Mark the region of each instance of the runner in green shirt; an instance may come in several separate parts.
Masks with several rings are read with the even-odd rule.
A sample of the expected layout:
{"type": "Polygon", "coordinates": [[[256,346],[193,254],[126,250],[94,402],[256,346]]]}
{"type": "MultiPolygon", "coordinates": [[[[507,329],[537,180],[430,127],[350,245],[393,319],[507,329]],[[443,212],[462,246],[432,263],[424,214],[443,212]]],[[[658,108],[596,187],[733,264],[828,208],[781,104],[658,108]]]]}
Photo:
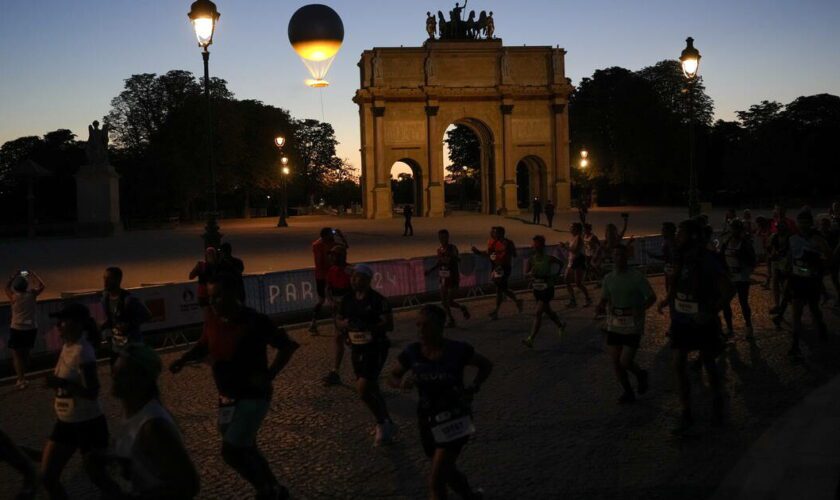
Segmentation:
{"type": "Polygon", "coordinates": [[[565,326],[558,316],[550,307],[550,302],[554,298],[556,278],[563,269],[563,263],[555,257],[545,254],[545,237],[538,235],[533,237],[533,255],[528,259],[526,272],[532,280],[532,288],[537,304],[535,315],[530,334],[522,343],[529,348],[533,347],[533,341],[541,326],[543,314],[547,315],[556,325],[558,329],[558,335],[562,336],[565,326]],[[552,271],[552,265],[556,265],[557,272],[552,271]]]}
{"type": "Polygon", "coordinates": [[[628,267],[628,248],[622,244],[613,248],[615,269],[603,279],[601,300],[597,307],[597,314],[607,315],[606,327],[608,352],[612,360],[616,375],[624,391],[619,400],[620,404],[635,402],[635,394],[628,377],[628,372],[632,372],[636,377],[638,385],[637,390],[640,395],[646,393],[648,386],[648,373],[637,365],[634,359],[644,330],[645,318],[645,311],[656,303],[656,297],[646,277],[639,271],[628,267]]]}

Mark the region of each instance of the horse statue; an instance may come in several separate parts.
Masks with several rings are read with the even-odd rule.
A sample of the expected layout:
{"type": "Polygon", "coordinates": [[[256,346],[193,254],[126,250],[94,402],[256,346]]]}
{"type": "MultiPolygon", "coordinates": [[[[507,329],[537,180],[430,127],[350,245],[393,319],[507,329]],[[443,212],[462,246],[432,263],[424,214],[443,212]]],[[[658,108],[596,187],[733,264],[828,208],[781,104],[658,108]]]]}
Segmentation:
{"type": "Polygon", "coordinates": [[[449,33],[450,27],[449,22],[447,22],[445,18],[443,13],[439,9],[438,13],[438,31],[440,39],[444,39],[449,38],[449,33]]]}

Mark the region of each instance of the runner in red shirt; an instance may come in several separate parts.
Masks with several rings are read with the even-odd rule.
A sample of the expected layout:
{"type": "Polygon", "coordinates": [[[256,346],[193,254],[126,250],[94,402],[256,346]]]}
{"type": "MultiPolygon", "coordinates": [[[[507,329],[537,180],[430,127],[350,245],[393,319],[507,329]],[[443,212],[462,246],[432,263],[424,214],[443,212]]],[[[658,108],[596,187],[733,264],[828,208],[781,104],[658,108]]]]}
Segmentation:
{"type": "MultiPolygon", "coordinates": [[[[334,322],[341,301],[351,290],[351,281],[352,269],[346,262],[346,248],[342,245],[336,245],[330,251],[329,256],[332,263],[326,275],[326,287],[327,303],[332,305],[333,318],[334,322]]],[[[339,373],[345,350],[344,334],[335,326],[334,367],[322,380],[325,386],[340,385],[341,381],[339,373]]]]}
{"type": "Polygon", "coordinates": [[[425,272],[426,277],[437,270],[440,282],[440,289],[442,305],[448,319],[446,327],[455,327],[456,323],[450,308],[455,307],[459,309],[463,315],[464,319],[469,319],[470,315],[466,306],[457,303],[454,298],[454,295],[458,290],[460,282],[460,269],[459,271],[460,258],[458,250],[456,246],[450,243],[450,235],[447,229],[441,229],[438,233],[439,241],[441,246],[437,249],[437,263],[425,272]]]}
{"type": "Polygon", "coordinates": [[[332,248],[340,243],[336,242],[336,237],[340,238],[340,242],[345,248],[349,248],[346,238],[340,230],[327,227],[321,229],[320,234],[320,238],[312,243],[312,247],[314,260],[316,288],[318,296],[318,301],[314,307],[309,332],[314,335],[318,334],[317,324],[317,320],[326,299],[326,279],[330,264],[329,257],[329,253],[332,248]]]}
{"type": "Polygon", "coordinates": [[[512,258],[516,256],[516,249],[514,243],[505,237],[505,229],[500,226],[496,226],[491,229],[486,251],[482,251],[472,246],[473,253],[486,256],[490,259],[493,270],[491,276],[496,288],[496,307],[490,314],[491,319],[498,320],[498,311],[506,296],[515,302],[519,313],[523,312],[523,301],[517,297],[509,288],[508,282],[512,269],[512,258]]]}

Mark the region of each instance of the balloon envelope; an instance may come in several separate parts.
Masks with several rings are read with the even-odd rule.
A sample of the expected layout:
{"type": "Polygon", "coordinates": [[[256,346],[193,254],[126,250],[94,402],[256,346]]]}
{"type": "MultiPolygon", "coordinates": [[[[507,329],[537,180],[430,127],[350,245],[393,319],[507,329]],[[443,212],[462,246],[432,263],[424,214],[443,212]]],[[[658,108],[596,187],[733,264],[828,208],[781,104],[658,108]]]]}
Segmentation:
{"type": "Polygon", "coordinates": [[[342,44],[344,36],[344,29],[342,20],[336,12],[328,6],[320,4],[311,4],[302,7],[295,12],[289,22],[288,31],[289,39],[294,49],[304,60],[316,62],[326,61],[335,56],[342,44]]]}

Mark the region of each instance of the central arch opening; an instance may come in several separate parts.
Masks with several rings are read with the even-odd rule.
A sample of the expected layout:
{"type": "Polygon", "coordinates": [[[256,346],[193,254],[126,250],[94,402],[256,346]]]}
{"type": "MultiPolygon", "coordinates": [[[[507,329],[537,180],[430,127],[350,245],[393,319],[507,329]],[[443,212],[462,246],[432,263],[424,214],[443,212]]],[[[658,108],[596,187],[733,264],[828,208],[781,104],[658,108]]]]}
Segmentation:
{"type": "Polygon", "coordinates": [[[545,206],[549,195],[546,176],[546,165],[538,156],[527,156],[518,161],[516,169],[517,197],[517,204],[520,209],[530,210],[535,200],[539,200],[542,206],[545,206]]]}
{"type": "Polygon", "coordinates": [[[413,160],[404,159],[394,163],[391,167],[390,175],[391,179],[392,209],[395,214],[402,214],[405,206],[410,205],[413,207],[413,213],[417,215],[423,214],[422,177],[421,169],[413,160]]]}
{"type": "Polygon", "coordinates": [[[496,209],[495,171],[492,135],[488,127],[478,120],[466,118],[450,123],[445,130],[443,139],[444,193],[446,212],[463,211],[486,213],[494,213],[496,209]]]}

